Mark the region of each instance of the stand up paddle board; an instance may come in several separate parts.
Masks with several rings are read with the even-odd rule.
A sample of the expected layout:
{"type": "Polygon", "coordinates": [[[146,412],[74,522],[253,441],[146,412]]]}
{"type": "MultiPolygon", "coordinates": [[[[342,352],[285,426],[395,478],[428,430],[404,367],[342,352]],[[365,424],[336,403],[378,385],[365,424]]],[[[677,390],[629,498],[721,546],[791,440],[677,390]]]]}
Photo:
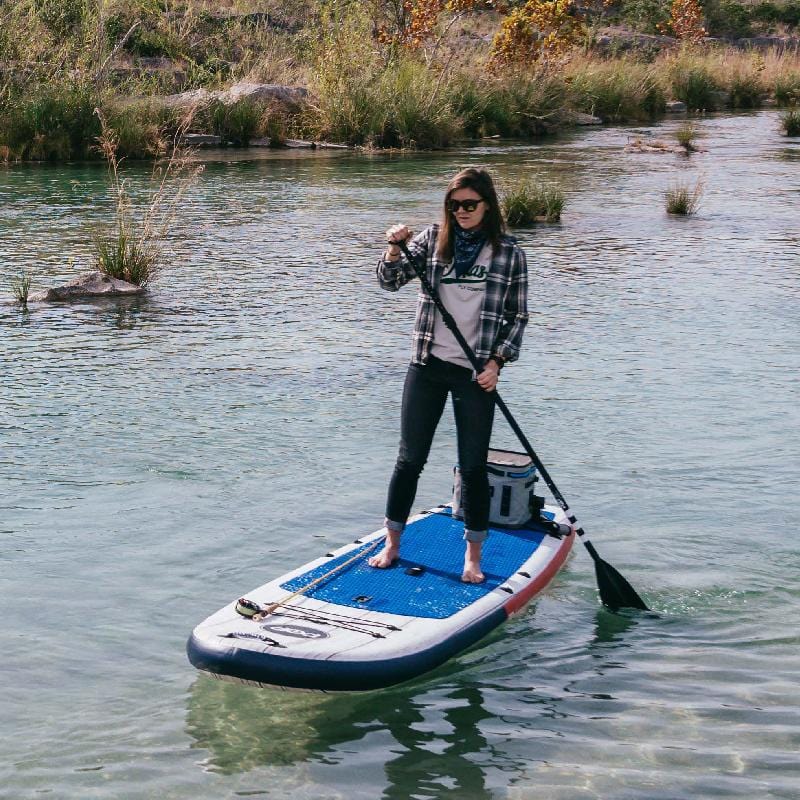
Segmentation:
{"type": "MultiPolygon", "coordinates": [[[[439,506],[411,519],[402,535],[399,560],[389,569],[370,568],[366,560],[380,551],[386,532],[382,529],[281,576],[222,608],[195,628],[186,647],[192,665],[221,679],[250,684],[324,691],[358,691],[376,689],[409,680],[436,667],[484,637],[546,588],[567,559],[576,535],[571,532],[558,538],[542,524],[532,521],[525,528],[491,528],[484,546],[481,565],[486,578],[482,584],[462,583],[464,522],[453,517],[450,506],[439,506]]],[[[568,523],[559,507],[545,506],[541,518],[564,525],[568,523]]]]}

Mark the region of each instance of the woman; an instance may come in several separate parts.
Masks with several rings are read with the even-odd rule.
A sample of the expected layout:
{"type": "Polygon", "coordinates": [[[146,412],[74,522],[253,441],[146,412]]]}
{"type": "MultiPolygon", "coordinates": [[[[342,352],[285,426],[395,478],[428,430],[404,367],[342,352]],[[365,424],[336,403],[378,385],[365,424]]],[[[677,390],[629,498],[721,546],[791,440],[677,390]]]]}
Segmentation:
{"type": "Polygon", "coordinates": [[[405,225],[394,225],[386,233],[389,245],[376,269],[381,288],[395,292],[416,275],[413,268],[396,243],[403,240],[419,264],[424,264],[429,279],[483,367],[477,374],[425,290],[420,291],[413,336],[413,355],[404,386],[399,454],[389,486],[385,524],[388,534],[382,552],[368,561],[373,567],[386,568],[398,559],[400,540],[448,393],[452,394],[458,441],[458,458],[461,474],[466,548],[462,581],[478,584],[485,579],[480,566],[481,549],[488,530],[489,494],[486,464],[494,413],[494,392],[503,364],[517,359],[527,318],[527,269],[524,253],[506,233],[492,178],[485,169],[468,168],[458,173],[446,188],[442,225],[431,225],[415,237],[405,225]]]}

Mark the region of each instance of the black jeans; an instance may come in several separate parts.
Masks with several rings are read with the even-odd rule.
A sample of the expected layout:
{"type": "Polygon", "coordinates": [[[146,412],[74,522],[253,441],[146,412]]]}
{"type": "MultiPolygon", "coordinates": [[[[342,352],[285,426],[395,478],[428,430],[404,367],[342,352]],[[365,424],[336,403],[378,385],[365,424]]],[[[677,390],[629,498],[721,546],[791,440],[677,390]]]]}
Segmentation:
{"type": "Polygon", "coordinates": [[[452,395],[458,442],[458,460],[462,478],[462,503],[465,521],[465,538],[469,541],[483,541],[488,527],[489,491],[486,464],[495,408],[495,392],[485,392],[472,378],[471,369],[430,357],[425,365],[412,364],[409,368],[404,387],[401,417],[401,438],[398,459],[390,482],[386,510],[386,526],[394,530],[403,530],[416,494],[419,476],[427,460],[435,431],[444,409],[448,393],[452,395]]]}

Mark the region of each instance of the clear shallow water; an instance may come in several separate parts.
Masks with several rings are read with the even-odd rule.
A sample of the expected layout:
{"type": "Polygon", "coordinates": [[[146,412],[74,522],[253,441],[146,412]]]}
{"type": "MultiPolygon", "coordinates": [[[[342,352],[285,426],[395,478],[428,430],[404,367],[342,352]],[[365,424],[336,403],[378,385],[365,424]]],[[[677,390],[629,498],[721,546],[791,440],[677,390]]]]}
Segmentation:
{"type": "MultiPolygon", "coordinates": [[[[0,619],[3,712],[0,716],[0,797],[19,798],[525,798],[793,798],[800,795],[798,476],[800,279],[798,219],[800,146],[779,135],[776,113],[701,120],[708,152],[690,157],[622,153],[627,137],[646,130],[665,135],[677,121],[649,129],[598,129],[533,146],[493,145],[468,151],[403,157],[324,154],[242,160],[226,153],[211,163],[180,216],[173,263],[145,300],[17,309],[0,303],[0,619]],[[659,614],[614,616],[598,607],[591,561],[582,547],[539,604],[464,655],[411,685],[364,696],[294,694],[220,684],[197,674],[184,658],[184,642],[193,625],[239,593],[378,525],[396,446],[399,394],[409,350],[415,292],[382,293],[372,278],[382,230],[397,220],[420,227],[436,216],[444,182],[462,163],[489,163],[502,178],[530,169],[563,180],[569,195],[563,224],[517,232],[530,260],[532,317],[523,358],[503,375],[503,395],[604,557],[622,571],[659,614]],[[672,220],[664,214],[663,193],[670,181],[703,175],[707,189],[697,218],[672,220]]],[[[0,172],[0,287],[23,267],[32,270],[35,290],[72,275],[87,261],[89,230],[108,214],[104,170],[96,166],[21,166],[0,172]]],[[[452,423],[445,421],[419,490],[419,508],[447,498],[454,447],[452,423]]],[[[495,444],[514,446],[512,434],[498,421],[495,444]]]]}

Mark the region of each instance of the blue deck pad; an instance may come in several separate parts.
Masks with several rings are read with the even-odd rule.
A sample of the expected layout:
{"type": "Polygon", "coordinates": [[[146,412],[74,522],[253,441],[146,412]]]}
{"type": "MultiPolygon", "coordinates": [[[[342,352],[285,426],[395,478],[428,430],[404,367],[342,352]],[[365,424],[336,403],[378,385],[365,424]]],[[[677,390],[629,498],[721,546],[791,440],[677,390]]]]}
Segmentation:
{"type": "MultiPolygon", "coordinates": [[[[500,585],[518,570],[537,548],[546,534],[535,530],[491,529],[483,549],[482,566],[486,579],[482,584],[468,584],[461,581],[465,544],[463,540],[464,524],[447,513],[433,513],[408,525],[402,536],[399,562],[389,569],[376,569],[367,564],[367,558],[378,551],[373,550],[363,559],[358,560],[309,591],[307,595],[316,599],[346,606],[422,618],[444,619],[463,609],[500,585]],[[406,575],[406,570],[415,566],[424,567],[420,576],[406,575]]],[[[351,551],[283,584],[282,589],[297,591],[353,556],[355,552],[351,551]]]]}

